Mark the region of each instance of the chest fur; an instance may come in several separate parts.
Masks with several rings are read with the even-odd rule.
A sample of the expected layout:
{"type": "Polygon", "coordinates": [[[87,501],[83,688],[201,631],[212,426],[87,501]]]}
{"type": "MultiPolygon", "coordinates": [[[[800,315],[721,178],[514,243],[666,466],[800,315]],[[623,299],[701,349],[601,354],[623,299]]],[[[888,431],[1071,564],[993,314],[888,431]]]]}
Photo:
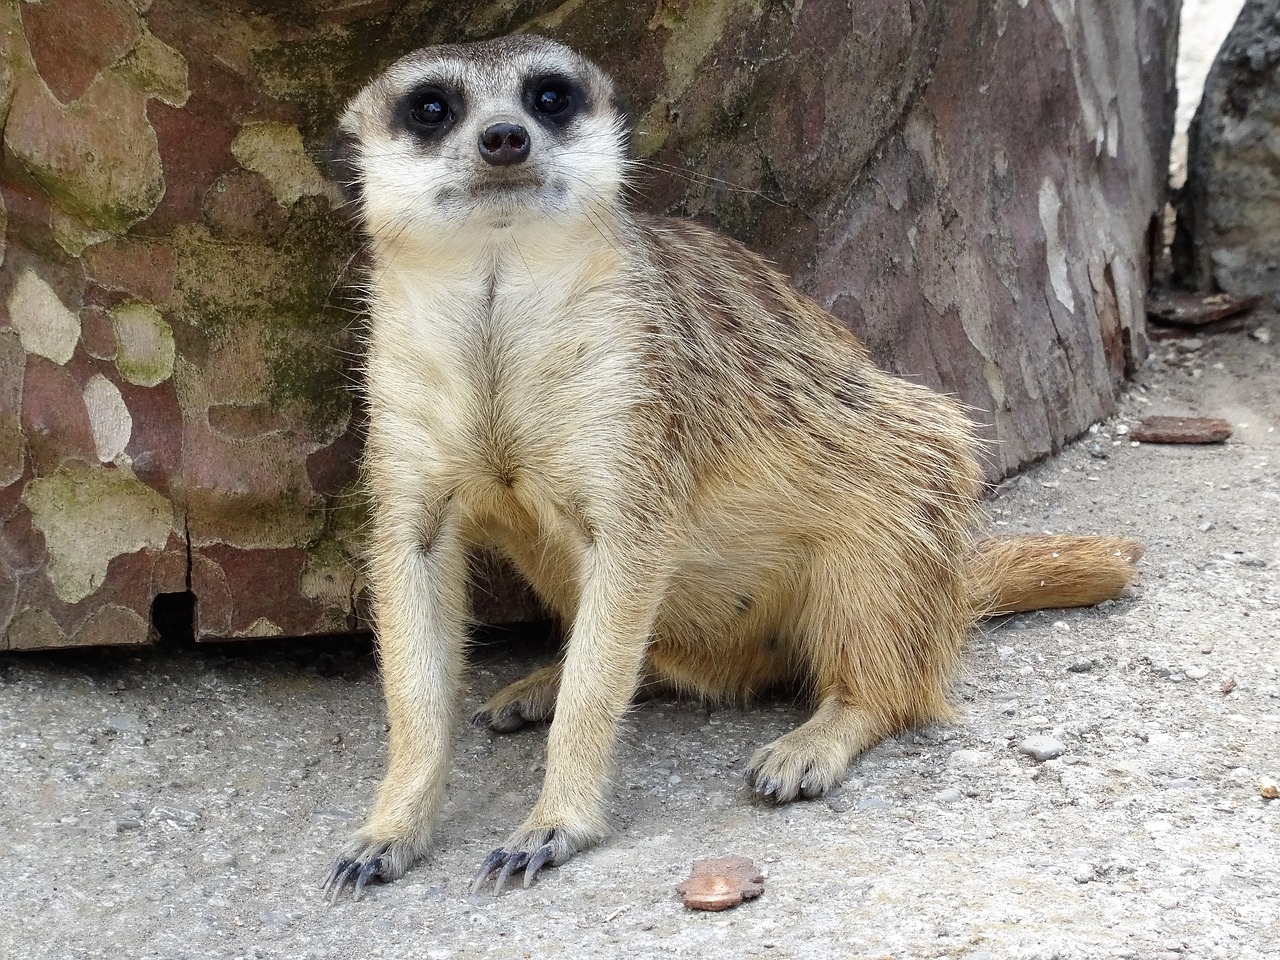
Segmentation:
{"type": "Polygon", "coordinates": [[[483,484],[511,487],[518,479],[560,485],[588,464],[606,458],[633,398],[637,348],[628,320],[632,312],[616,257],[609,249],[581,251],[572,256],[518,246],[507,249],[470,250],[426,264],[390,264],[378,286],[372,319],[367,378],[373,418],[409,435],[424,449],[423,465],[456,486],[483,484]]]}

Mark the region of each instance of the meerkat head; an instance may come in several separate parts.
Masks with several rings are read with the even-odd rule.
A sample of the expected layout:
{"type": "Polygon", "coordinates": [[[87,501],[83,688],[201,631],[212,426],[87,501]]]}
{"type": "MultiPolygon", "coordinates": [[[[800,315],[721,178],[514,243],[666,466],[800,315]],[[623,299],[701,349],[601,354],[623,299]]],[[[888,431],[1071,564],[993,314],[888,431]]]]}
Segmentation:
{"type": "Polygon", "coordinates": [[[617,202],[624,175],[628,129],[610,80],[596,65],[564,46],[538,36],[517,35],[473,44],[426,47],[399,60],[354,98],[340,121],[336,165],[366,230],[373,238],[411,235],[419,231],[438,232],[480,224],[503,227],[534,219],[572,219],[617,202]]]}

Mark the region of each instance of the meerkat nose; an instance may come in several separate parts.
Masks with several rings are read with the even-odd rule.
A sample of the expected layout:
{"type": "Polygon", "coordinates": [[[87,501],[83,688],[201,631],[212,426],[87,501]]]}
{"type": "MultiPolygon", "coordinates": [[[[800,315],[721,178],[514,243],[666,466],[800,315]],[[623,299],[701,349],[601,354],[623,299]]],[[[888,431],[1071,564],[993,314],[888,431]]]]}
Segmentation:
{"type": "Polygon", "coordinates": [[[518,164],[526,159],[530,150],[530,141],[528,133],[522,126],[508,122],[501,122],[490,125],[480,136],[478,146],[481,157],[488,163],[495,166],[506,166],[518,164]]]}

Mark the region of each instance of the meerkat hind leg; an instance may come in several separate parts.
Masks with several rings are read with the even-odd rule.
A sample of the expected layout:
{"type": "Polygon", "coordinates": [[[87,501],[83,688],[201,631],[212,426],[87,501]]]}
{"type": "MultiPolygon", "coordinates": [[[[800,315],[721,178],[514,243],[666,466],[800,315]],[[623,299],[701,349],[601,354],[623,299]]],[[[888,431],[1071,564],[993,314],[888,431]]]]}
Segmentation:
{"type": "Polygon", "coordinates": [[[558,663],[534,671],[521,679],[505,687],[488,700],[468,721],[473,725],[501,733],[513,732],[532,724],[550,720],[553,714],[561,678],[562,667],[558,663]]]}
{"type": "Polygon", "coordinates": [[[757,751],[748,765],[746,781],[758,798],[779,803],[820,796],[842,780],[851,760],[906,725],[948,713],[944,692],[946,676],[958,652],[964,631],[949,619],[946,598],[935,606],[921,606],[922,592],[888,567],[875,571],[845,563],[818,563],[812,572],[809,595],[800,614],[797,647],[819,702],[810,720],[757,751]]]}

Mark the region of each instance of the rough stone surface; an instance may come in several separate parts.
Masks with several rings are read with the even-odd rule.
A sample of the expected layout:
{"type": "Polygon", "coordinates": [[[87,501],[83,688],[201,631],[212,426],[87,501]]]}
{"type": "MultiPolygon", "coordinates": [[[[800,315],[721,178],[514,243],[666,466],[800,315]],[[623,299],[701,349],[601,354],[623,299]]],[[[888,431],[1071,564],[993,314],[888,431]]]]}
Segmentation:
{"type": "MultiPolygon", "coordinates": [[[[623,4],[312,0],[302,4],[189,4],[179,0],[0,2],[0,244],[0,536],[21,538],[0,551],[0,646],[147,642],[157,594],[193,595],[197,639],[342,632],[359,626],[364,586],[357,561],[359,412],[350,392],[357,326],[347,296],[355,241],[316,162],[345,100],[392,59],[422,44],[534,29],[576,45],[615,73],[638,119],[639,199],[652,209],[701,218],[759,249],[866,340],[880,363],[970,403],[990,439],[992,477],[1044,455],[1113,409],[1115,384],[1142,357],[1148,226],[1162,206],[1177,6],[1154,0],[1056,2],[897,0],[884,4],[637,3],[623,4]],[[92,494],[126,487],[150,490],[166,507],[126,513],[107,542],[77,545],[67,531],[104,529],[92,494]],[[53,527],[53,491],[79,497],[53,527]]],[[[526,591],[502,577],[479,592],[481,616],[508,620],[537,613],[526,591]]]]}
{"type": "MultiPolygon", "coordinates": [[[[607,802],[614,832],[607,843],[496,897],[467,895],[476,866],[527,815],[542,781],[546,728],[499,736],[458,724],[452,777],[433,853],[399,881],[329,907],[317,886],[333,856],[367,812],[385,764],[386,738],[375,659],[367,646],[245,644],[201,650],[0,656],[0,851],[5,873],[0,905],[0,956],[36,960],[153,957],[163,960],[486,960],[665,960],[670,957],[799,960],[1154,960],[1280,960],[1280,887],[1274,881],[1280,838],[1280,802],[1261,791],[1280,777],[1280,365],[1277,350],[1232,333],[1205,342],[1201,376],[1156,354],[1120,407],[1124,420],[1139,420],[1153,404],[1182,416],[1229,410],[1238,433],[1220,448],[1131,445],[1114,420],[1001,488],[989,509],[1002,533],[1118,531],[1148,543],[1133,597],[1098,608],[1022,615],[986,624],[974,634],[955,693],[956,722],[894,736],[854,763],[834,799],[778,807],[751,803],[741,781],[752,751],[806,719],[806,707],[788,698],[740,708],[658,698],[638,705],[626,716],[607,802]],[[768,873],[765,896],[728,914],[689,912],[673,892],[695,859],[744,855],[768,873]],[[1036,765],[1014,749],[1031,734],[1048,734],[1071,746],[1068,755],[1036,765]],[[1202,682],[1171,683],[1159,669],[1205,670],[1202,682]],[[1086,657],[1096,664],[1087,674],[1066,669],[1086,657]],[[1089,442],[1104,444],[1108,459],[1091,456],[1089,442]]],[[[515,638],[475,649],[461,716],[500,688],[555,656],[552,647],[515,638]]]]}
{"type": "Polygon", "coordinates": [[[1185,281],[1198,288],[1240,294],[1261,294],[1280,304],[1280,143],[1280,0],[1247,0],[1209,72],[1201,104],[1189,130],[1187,182],[1178,199],[1178,240],[1175,250],[1175,265],[1185,281]]]}

